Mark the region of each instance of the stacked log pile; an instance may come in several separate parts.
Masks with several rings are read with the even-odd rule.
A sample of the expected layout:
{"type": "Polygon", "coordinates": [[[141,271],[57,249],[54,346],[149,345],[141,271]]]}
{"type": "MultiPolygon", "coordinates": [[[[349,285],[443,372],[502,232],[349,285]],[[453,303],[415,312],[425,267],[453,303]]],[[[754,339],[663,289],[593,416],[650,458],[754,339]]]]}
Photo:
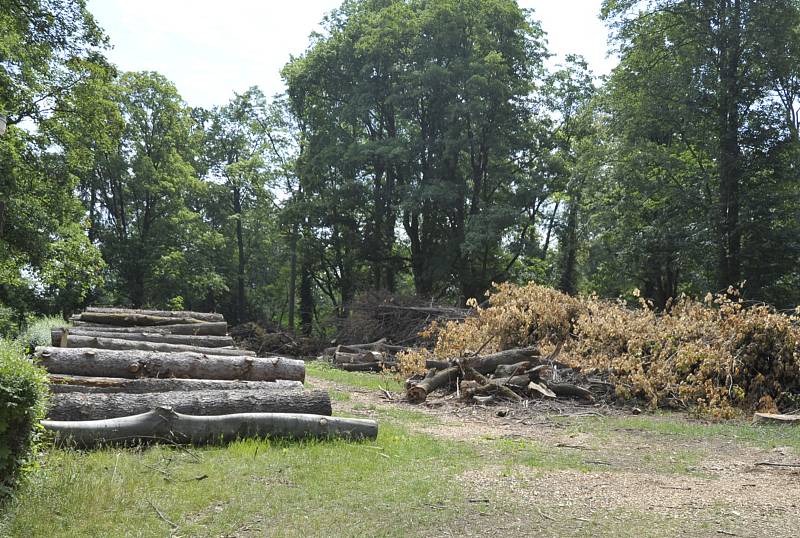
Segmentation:
{"type": "Polygon", "coordinates": [[[377,423],[333,418],[328,392],[304,390],[305,366],[303,361],[282,357],[256,357],[253,352],[236,349],[227,331],[227,324],[221,314],[109,308],[90,308],[71,319],[75,327],[55,329],[52,333],[52,346],[37,347],[34,358],[49,372],[52,397],[45,428],[55,431],[59,440],[66,441],[68,436],[83,447],[100,443],[165,438],[194,442],[229,439],[236,436],[268,435],[294,437],[334,435],[349,438],[376,438],[377,423]]]}

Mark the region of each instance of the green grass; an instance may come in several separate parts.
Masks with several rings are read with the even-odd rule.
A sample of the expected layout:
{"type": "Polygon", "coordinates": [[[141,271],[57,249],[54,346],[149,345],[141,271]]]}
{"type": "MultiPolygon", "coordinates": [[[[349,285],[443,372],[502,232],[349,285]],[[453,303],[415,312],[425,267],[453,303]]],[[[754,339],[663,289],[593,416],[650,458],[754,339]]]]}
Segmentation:
{"type": "Polygon", "coordinates": [[[339,383],[348,385],[352,387],[373,390],[379,390],[384,389],[391,392],[402,392],[406,389],[403,384],[395,379],[393,375],[388,374],[353,372],[349,372],[333,368],[326,363],[319,361],[310,361],[306,363],[306,372],[308,376],[315,377],[339,383]]]}
{"type": "Polygon", "coordinates": [[[709,440],[729,441],[741,445],[770,449],[781,446],[791,447],[800,454],[800,428],[783,425],[753,424],[739,421],[717,422],[705,422],[687,419],[684,415],[674,414],[660,414],[623,417],[593,417],[556,419],[571,432],[587,432],[600,439],[607,439],[611,436],[623,433],[644,433],[659,437],[666,443],[674,441],[688,441],[705,442],[709,440]]]}
{"type": "Polygon", "coordinates": [[[402,428],[383,424],[376,443],[306,442],[297,444],[247,440],[224,447],[189,451],[160,446],[139,451],[107,449],[89,453],[55,450],[48,455],[40,472],[21,490],[9,506],[0,528],[1,536],[167,536],[173,529],[182,536],[263,535],[279,529],[282,536],[327,536],[335,529],[337,536],[400,536],[428,531],[434,533],[465,513],[479,509],[468,504],[455,478],[476,455],[469,446],[409,433],[402,428]],[[459,509],[445,512],[430,507],[458,505],[459,509]]]}

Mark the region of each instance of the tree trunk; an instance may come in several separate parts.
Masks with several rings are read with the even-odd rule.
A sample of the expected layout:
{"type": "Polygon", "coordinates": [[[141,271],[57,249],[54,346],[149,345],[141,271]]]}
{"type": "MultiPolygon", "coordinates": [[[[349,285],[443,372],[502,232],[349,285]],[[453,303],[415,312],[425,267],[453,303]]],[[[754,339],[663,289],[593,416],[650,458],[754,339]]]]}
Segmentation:
{"type": "Polygon", "coordinates": [[[562,249],[561,270],[561,274],[559,282],[559,289],[565,293],[573,296],[577,290],[577,266],[578,236],[577,232],[580,201],[580,192],[573,192],[568,205],[569,207],[566,227],[563,234],[560,248],[562,249]]]}
{"type": "Polygon", "coordinates": [[[297,238],[298,228],[296,224],[293,227],[290,245],[291,254],[290,263],[290,271],[288,305],[288,323],[290,332],[295,331],[295,316],[296,294],[297,260],[297,238]]]}
{"type": "Polygon", "coordinates": [[[141,341],[69,334],[65,337],[61,336],[57,347],[107,349],[112,350],[135,350],[170,353],[177,352],[191,352],[206,355],[229,356],[255,356],[255,352],[244,350],[220,348],[210,348],[176,344],[147,342],[141,341]]]}
{"type": "Polygon", "coordinates": [[[154,310],[137,310],[125,308],[111,307],[87,307],[86,312],[90,313],[113,314],[129,315],[130,314],[137,314],[149,316],[175,318],[185,318],[211,322],[221,322],[225,321],[223,314],[189,311],[176,311],[154,310]]]}
{"type": "Polygon", "coordinates": [[[213,390],[208,391],[145,393],[140,394],[122,393],[64,393],[51,395],[49,405],[48,418],[52,420],[100,420],[144,413],[156,407],[168,407],[177,412],[206,416],[240,413],[304,413],[330,416],[332,411],[329,395],[326,391],[264,390],[238,390],[232,391],[213,390]]]}
{"type": "Polygon", "coordinates": [[[378,432],[377,422],[363,419],[346,419],[335,417],[321,417],[317,415],[248,413],[206,417],[197,417],[180,414],[168,409],[158,408],[144,414],[100,421],[79,421],[69,422],[44,420],[42,424],[46,430],[55,433],[55,443],[70,446],[88,447],[109,443],[138,443],[162,440],[180,443],[202,444],[227,442],[242,438],[256,438],[273,437],[297,439],[310,438],[376,439],[378,432]]]}
{"type": "Polygon", "coordinates": [[[300,302],[300,330],[302,335],[306,336],[310,336],[312,332],[314,306],[314,302],[311,271],[305,259],[301,265],[300,302]]]}
{"type": "Polygon", "coordinates": [[[72,317],[72,321],[77,321],[124,327],[135,326],[163,326],[172,325],[195,324],[200,325],[204,324],[201,320],[190,318],[146,315],[135,312],[87,312],[72,317]]]}
{"type": "Polygon", "coordinates": [[[34,356],[48,372],[56,374],[66,374],[107,377],[138,378],[143,377],[236,380],[259,381],[274,381],[279,379],[303,381],[305,377],[305,365],[303,361],[279,357],[263,358],[240,356],[235,357],[209,356],[189,352],[173,353],[162,353],[131,350],[121,351],[80,348],[38,347],[34,356]]]}
{"type": "Polygon", "coordinates": [[[227,336],[227,323],[223,322],[205,322],[189,324],[181,324],[154,326],[143,327],[139,326],[123,327],[100,323],[92,323],[78,320],[74,322],[74,326],[82,328],[105,332],[152,333],[165,334],[188,335],[219,336],[227,336]]]}
{"type": "Polygon", "coordinates": [[[236,319],[236,323],[242,323],[245,318],[245,259],[243,233],[242,218],[241,190],[236,186],[233,190],[233,195],[234,213],[237,215],[236,222],[237,269],[236,319]]]}
{"type": "Polygon", "coordinates": [[[83,336],[105,338],[111,338],[124,340],[183,345],[210,348],[217,348],[232,347],[234,343],[233,339],[228,336],[174,335],[172,334],[154,333],[147,330],[143,332],[110,332],[105,330],[83,327],[74,327],[66,329],[54,329],[51,333],[53,345],[57,347],[63,347],[60,342],[65,333],[70,339],[74,336],[83,336]]]}
{"type": "Polygon", "coordinates": [[[298,381],[279,380],[274,382],[252,381],[207,380],[187,379],[158,379],[148,378],[132,379],[101,377],[91,377],[50,374],[49,379],[49,386],[52,393],[71,393],[75,392],[86,393],[153,393],[177,391],[243,390],[273,391],[278,390],[303,390],[303,384],[298,381]]]}

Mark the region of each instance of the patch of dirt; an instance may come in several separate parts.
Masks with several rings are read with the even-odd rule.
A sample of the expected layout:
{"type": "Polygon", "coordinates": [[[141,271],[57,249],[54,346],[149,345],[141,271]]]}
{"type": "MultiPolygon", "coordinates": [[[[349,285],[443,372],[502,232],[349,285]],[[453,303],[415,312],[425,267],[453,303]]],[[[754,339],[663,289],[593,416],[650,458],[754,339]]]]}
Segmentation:
{"type": "MultiPolygon", "coordinates": [[[[488,500],[487,510],[493,522],[460,529],[461,535],[478,535],[488,531],[529,536],[537,527],[544,536],[589,535],[618,534],[622,520],[633,518],[630,536],[746,536],[795,537],[800,529],[800,469],[758,466],[759,461],[788,462],[798,458],[792,448],[761,449],[727,437],[675,437],[641,430],[618,428],[599,431],[586,417],[586,429],[572,420],[559,417],[630,416],[631,410],[566,402],[539,402],[526,406],[486,407],[461,404],[455,397],[433,398],[423,406],[407,404],[398,393],[390,401],[385,394],[315,378],[310,380],[315,387],[337,390],[351,395],[349,401],[334,401],[334,411],[386,420],[386,413],[397,409],[424,413],[436,420],[405,423],[409,429],[446,439],[473,443],[482,454],[497,456],[497,439],[519,440],[554,458],[565,457],[566,464],[546,462],[540,467],[521,464],[502,465],[487,458],[487,464],[463,474],[462,484],[472,497],[488,500]],[[576,462],[587,466],[582,469],[569,468],[576,462]]],[[[679,415],[661,418],[648,416],[647,420],[692,421],[679,415]]]]}

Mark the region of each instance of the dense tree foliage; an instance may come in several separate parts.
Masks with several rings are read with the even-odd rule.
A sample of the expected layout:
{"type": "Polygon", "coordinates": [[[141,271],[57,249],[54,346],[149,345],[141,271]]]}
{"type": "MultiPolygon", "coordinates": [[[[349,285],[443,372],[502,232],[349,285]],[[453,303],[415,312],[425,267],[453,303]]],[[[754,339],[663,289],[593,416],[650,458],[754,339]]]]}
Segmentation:
{"type": "Polygon", "coordinates": [[[0,113],[10,125],[0,142],[0,330],[29,312],[69,312],[89,302],[217,310],[237,322],[260,320],[310,333],[330,316],[345,317],[360,291],[378,290],[458,303],[483,295],[493,282],[536,280],[570,293],[593,292],[612,298],[638,290],[659,309],[683,292],[700,295],[745,284],[744,297],[787,307],[800,303],[800,8],[799,0],[606,0],[601,11],[621,62],[606,79],[597,79],[580,56],[549,62],[545,36],[532,12],[521,10],[514,0],[346,0],[323,21],[323,30],[282,70],[287,94],[270,98],[254,87],[209,110],[189,107],[169,80],[155,72],[122,73],[102,56],[107,40],[81,0],[7,0],[0,3],[0,113]]]}

